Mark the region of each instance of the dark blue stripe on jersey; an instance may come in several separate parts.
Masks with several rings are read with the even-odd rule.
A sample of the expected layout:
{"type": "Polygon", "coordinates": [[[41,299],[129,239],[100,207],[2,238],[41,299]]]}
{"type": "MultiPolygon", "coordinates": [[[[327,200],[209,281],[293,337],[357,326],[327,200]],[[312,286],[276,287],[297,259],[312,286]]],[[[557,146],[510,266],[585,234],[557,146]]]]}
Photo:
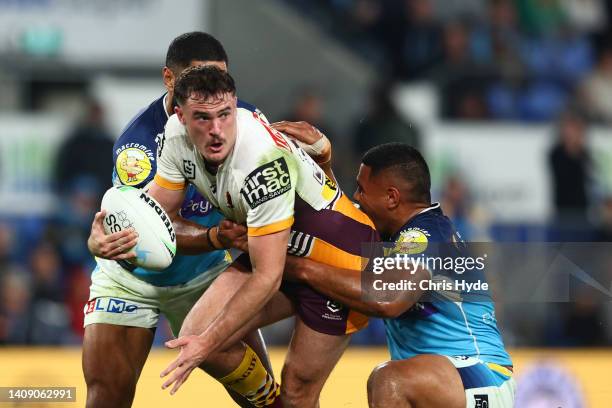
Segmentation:
{"type": "Polygon", "coordinates": [[[504,378],[501,374],[500,375],[481,363],[466,367],[457,368],[463,383],[464,389],[468,389],[493,386],[500,386],[508,377],[504,378]]]}
{"type": "Polygon", "coordinates": [[[237,107],[246,109],[252,112],[257,112],[258,110],[255,106],[243,101],[239,99],[238,99],[237,103],[237,107]]]}

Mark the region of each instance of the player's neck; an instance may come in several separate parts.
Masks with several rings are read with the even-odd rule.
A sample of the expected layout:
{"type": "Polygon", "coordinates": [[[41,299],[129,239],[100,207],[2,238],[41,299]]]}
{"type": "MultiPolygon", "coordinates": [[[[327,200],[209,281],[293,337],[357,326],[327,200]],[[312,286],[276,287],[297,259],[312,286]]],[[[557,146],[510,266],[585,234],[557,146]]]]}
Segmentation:
{"type": "Polygon", "coordinates": [[[170,116],[174,114],[174,101],[173,94],[172,92],[168,92],[165,99],[165,105],[166,113],[170,116]]]}
{"type": "Polygon", "coordinates": [[[215,175],[217,174],[219,168],[219,164],[214,164],[210,163],[204,159],[205,168],[210,174],[215,175]]]}
{"type": "Polygon", "coordinates": [[[389,231],[393,231],[390,235],[396,234],[404,225],[421,212],[430,206],[426,204],[417,203],[411,203],[408,205],[402,206],[397,209],[390,221],[388,228],[389,231]]]}

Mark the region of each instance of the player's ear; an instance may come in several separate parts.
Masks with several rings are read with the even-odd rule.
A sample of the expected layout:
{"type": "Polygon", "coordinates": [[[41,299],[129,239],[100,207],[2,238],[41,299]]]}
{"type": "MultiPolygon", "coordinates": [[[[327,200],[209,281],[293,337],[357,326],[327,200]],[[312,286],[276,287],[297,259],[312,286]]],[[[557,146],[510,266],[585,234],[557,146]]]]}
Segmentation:
{"type": "Polygon", "coordinates": [[[171,92],[174,86],[175,78],[175,76],[171,69],[165,66],[162,70],[162,76],[165,88],[166,88],[168,92],[171,92]]]}
{"type": "Polygon", "coordinates": [[[400,192],[396,187],[392,186],[390,186],[387,190],[387,195],[386,199],[387,203],[387,208],[390,209],[394,209],[398,207],[400,203],[400,192]]]}
{"type": "Polygon", "coordinates": [[[185,125],[186,123],[184,116],[184,113],[182,109],[179,105],[178,105],[174,107],[174,111],[176,114],[181,124],[185,125]]]}

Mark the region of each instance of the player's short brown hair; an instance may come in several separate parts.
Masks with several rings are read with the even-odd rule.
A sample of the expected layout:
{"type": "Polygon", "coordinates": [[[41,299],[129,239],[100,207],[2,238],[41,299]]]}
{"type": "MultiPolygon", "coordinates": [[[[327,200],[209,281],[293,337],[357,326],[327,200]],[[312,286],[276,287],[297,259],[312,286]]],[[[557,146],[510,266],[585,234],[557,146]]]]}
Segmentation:
{"type": "Polygon", "coordinates": [[[204,99],[229,93],[235,96],[236,92],[235,83],[231,75],[215,66],[195,66],[187,69],[180,75],[174,86],[174,96],[179,105],[183,105],[187,99],[193,96],[204,99]]]}

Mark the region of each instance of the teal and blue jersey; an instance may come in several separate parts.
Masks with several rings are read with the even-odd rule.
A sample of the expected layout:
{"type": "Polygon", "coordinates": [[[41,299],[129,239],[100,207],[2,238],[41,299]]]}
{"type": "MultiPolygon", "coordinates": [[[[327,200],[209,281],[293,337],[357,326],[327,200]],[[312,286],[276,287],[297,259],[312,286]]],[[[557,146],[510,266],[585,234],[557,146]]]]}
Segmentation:
{"type": "MultiPolygon", "coordinates": [[[[513,365],[505,349],[501,335],[496,322],[494,305],[488,291],[482,290],[467,293],[453,286],[454,291],[429,291],[407,311],[398,317],[385,320],[386,337],[392,359],[397,360],[406,359],[422,354],[434,354],[450,356],[465,356],[478,358],[486,362],[507,366],[513,365]]],[[[410,242],[417,251],[409,253],[425,258],[454,259],[470,255],[467,247],[455,229],[452,223],[443,213],[439,204],[434,204],[413,217],[393,236],[388,240],[397,248],[410,242]]],[[[428,267],[433,282],[443,280],[464,280],[468,282],[485,281],[484,270],[475,269],[459,274],[454,271],[442,271],[432,267],[428,267]]]]}
{"type": "MultiPolygon", "coordinates": [[[[160,146],[165,125],[169,117],[165,108],[166,95],[163,95],[137,114],[129,123],[115,143],[113,151],[113,185],[128,185],[139,188],[144,188],[152,181],[157,169],[156,160],[157,150],[160,146]]],[[[169,267],[162,271],[150,271],[146,269],[134,266],[126,262],[119,262],[122,267],[131,271],[135,276],[155,286],[171,286],[185,283],[215,266],[226,261],[227,251],[214,251],[196,255],[185,255],[177,254],[169,267]]],[[[184,201],[180,210],[180,214],[183,218],[207,227],[216,226],[223,217],[196,189],[193,185],[188,185],[184,201]]],[[[238,106],[259,113],[254,106],[239,100],[238,106]]]]}

